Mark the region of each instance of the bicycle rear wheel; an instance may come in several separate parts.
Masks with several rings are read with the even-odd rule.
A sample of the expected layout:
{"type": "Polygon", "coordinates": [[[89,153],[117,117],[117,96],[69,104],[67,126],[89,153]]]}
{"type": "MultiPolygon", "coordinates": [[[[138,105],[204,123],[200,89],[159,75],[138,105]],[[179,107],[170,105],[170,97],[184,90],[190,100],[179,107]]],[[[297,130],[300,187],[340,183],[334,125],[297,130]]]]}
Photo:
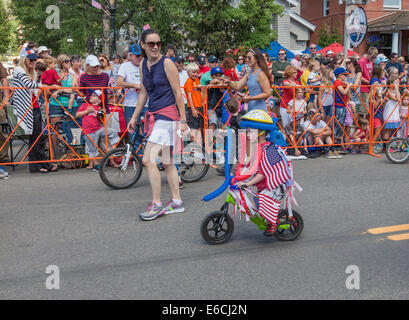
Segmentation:
{"type": "Polygon", "coordinates": [[[143,168],[142,161],[134,152],[132,152],[128,161],[124,163],[127,150],[124,148],[116,148],[105,155],[105,156],[101,162],[101,164],[99,172],[101,180],[108,186],[114,189],[123,189],[128,188],[135,184],[139,179],[142,173],[143,168]]]}
{"type": "Polygon", "coordinates": [[[278,227],[274,235],[278,240],[283,241],[292,241],[297,239],[301,235],[304,225],[303,219],[299,213],[293,209],[292,211],[293,217],[290,217],[287,209],[281,209],[278,214],[278,219],[277,223],[278,227]]]}
{"type": "Polygon", "coordinates": [[[385,149],[385,153],[388,159],[392,162],[397,164],[401,164],[407,162],[409,159],[409,148],[408,139],[404,138],[392,138],[386,146],[385,149]]]}
{"type": "Polygon", "coordinates": [[[204,153],[201,147],[193,145],[185,147],[182,154],[178,158],[179,165],[180,177],[183,182],[189,183],[196,182],[202,179],[207,173],[209,169],[209,164],[205,164],[205,158],[204,153]]]}

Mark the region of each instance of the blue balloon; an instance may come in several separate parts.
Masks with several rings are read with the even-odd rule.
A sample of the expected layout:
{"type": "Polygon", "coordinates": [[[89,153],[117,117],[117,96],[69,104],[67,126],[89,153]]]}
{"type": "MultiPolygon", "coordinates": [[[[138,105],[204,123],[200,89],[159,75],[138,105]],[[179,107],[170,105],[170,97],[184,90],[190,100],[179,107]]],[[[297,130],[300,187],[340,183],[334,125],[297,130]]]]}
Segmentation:
{"type": "Polygon", "coordinates": [[[231,156],[232,138],[232,129],[229,129],[227,133],[226,153],[225,154],[225,165],[224,169],[225,173],[225,178],[224,182],[218,189],[207,195],[203,198],[204,201],[208,201],[212,200],[217,197],[225,191],[230,185],[231,181],[234,176],[235,175],[230,175],[230,166],[229,161],[231,156]]]}

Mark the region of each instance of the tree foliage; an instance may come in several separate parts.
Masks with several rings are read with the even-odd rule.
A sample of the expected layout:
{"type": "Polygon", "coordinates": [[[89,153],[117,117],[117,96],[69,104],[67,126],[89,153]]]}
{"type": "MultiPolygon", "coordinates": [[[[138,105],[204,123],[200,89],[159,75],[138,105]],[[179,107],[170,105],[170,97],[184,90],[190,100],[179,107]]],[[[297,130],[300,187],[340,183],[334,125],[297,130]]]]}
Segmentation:
{"type": "Polygon", "coordinates": [[[335,42],[340,43],[342,40],[342,36],[337,33],[337,31],[333,31],[329,32],[328,31],[326,28],[321,28],[318,33],[318,45],[324,48],[334,43],[335,42]]]}
{"type": "MultiPolygon", "coordinates": [[[[116,29],[127,28],[130,21],[139,32],[144,24],[148,24],[160,34],[162,41],[166,44],[172,43],[184,51],[206,52],[223,56],[228,48],[239,46],[265,48],[276,36],[271,27],[273,15],[282,14],[284,9],[272,0],[242,0],[238,6],[233,7],[229,0],[117,0],[116,24],[116,29]]],[[[103,24],[104,11],[91,7],[91,0],[38,0],[34,1],[20,0],[10,0],[13,14],[17,17],[22,29],[23,41],[35,41],[52,49],[55,54],[62,52],[69,53],[81,53],[97,51],[101,51],[102,47],[95,47],[95,43],[104,38],[102,34],[107,31],[107,23],[103,24]],[[48,16],[45,9],[51,5],[57,5],[60,10],[60,29],[46,29],[46,20],[48,16]],[[69,36],[74,40],[70,45],[66,40],[69,36]]],[[[109,0],[98,0],[107,12],[109,0]]]]}
{"type": "Polygon", "coordinates": [[[188,2],[185,10],[187,18],[182,22],[184,31],[185,29],[187,43],[197,52],[210,52],[219,56],[224,56],[227,49],[240,46],[264,48],[277,36],[271,27],[273,20],[273,15],[279,15],[283,13],[283,8],[279,5],[275,4],[273,0],[242,0],[237,8],[231,5],[231,1],[221,0],[212,0],[208,1],[195,0],[188,2]]]}
{"type": "Polygon", "coordinates": [[[9,16],[8,11],[3,0],[0,0],[0,22],[1,20],[0,29],[0,53],[6,53],[8,50],[10,46],[11,42],[11,21],[9,20],[9,16]]]}

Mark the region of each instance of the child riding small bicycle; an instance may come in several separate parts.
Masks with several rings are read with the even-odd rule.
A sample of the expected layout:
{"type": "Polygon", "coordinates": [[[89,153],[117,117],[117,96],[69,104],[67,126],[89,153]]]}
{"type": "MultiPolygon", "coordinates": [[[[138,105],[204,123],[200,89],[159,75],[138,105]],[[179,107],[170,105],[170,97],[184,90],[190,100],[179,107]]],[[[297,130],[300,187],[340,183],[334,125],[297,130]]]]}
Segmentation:
{"type": "MultiPolygon", "coordinates": [[[[257,189],[257,199],[254,199],[257,206],[259,214],[263,216],[268,221],[267,228],[264,232],[264,236],[271,236],[277,231],[277,218],[281,203],[276,196],[278,188],[282,188],[283,185],[289,185],[293,183],[292,176],[292,163],[288,161],[283,150],[278,146],[267,141],[267,131],[262,130],[263,125],[260,125],[261,132],[256,134],[257,130],[251,130],[247,129],[247,140],[251,142],[257,137],[257,142],[261,147],[262,153],[258,167],[253,177],[249,180],[245,182],[236,182],[238,187],[250,186],[254,185],[257,189]]],[[[270,117],[262,111],[258,110],[254,114],[262,115],[265,119],[261,123],[272,122],[270,117]]],[[[250,112],[244,118],[253,121],[253,129],[258,126],[254,124],[258,122],[250,112]]]]}

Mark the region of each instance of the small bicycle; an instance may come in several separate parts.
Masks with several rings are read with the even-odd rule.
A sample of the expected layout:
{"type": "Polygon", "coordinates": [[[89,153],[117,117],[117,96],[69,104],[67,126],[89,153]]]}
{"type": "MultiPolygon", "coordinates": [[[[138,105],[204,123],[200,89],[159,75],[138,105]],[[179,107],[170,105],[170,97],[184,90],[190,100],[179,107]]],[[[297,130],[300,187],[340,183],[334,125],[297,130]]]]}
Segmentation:
{"type": "MultiPolygon", "coordinates": [[[[101,162],[99,171],[100,177],[104,184],[114,189],[123,189],[131,187],[140,179],[143,169],[143,164],[141,159],[146,142],[146,138],[142,130],[142,122],[138,121],[134,132],[129,142],[123,147],[119,147],[112,150],[105,155],[101,162]]],[[[178,167],[180,175],[182,181],[187,183],[199,181],[205,176],[209,169],[209,165],[205,163],[203,152],[201,147],[190,144],[184,148],[183,153],[178,156],[179,163],[178,167]]]]}
{"type": "MultiPolygon", "coordinates": [[[[234,222],[232,218],[229,214],[229,205],[233,205],[233,208],[237,208],[237,203],[236,199],[240,198],[240,193],[238,186],[232,185],[224,204],[219,210],[208,214],[202,222],[200,228],[202,238],[209,244],[214,245],[226,243],[234,232],[234,222]]],[[[277,229],[274,235],[279,241],[291,241],[295,240],[301,235],[304,225],[302,217],[296,210],[292,209],[291,216],[288,209],[282,209],[278,212],[277,225],[277,229]]],[[[241,187],[241,194],[246,193],[240,199],[245,200],[240,204],[245,206],[245,211],[240,214],[246,214],[246,218],[256,224],[259,230],[265,230],[267,227],[267,223],[263,217],[257,212],[257,207],[250,199],[258,196],[252,190],[246,187],[241,187]]],[[[285,195],[284,188],[281,187],[276,193],[277,197],[276,200],[282,200],[285,195]]]]}
{"type": "Polygon", "coordinates": [[[388,159],[392,162],[396,164],[400,164],[405,163],[409,160],[409,138],[401,138],[395,137],[390,140],[387,144],[385,148],[385,153],[388,159]]]}
{"type": "MultiPolygon", "coordinates": [[[[234,231],[234,223],[232,218],[229,214],[229,205],[233,206],[235,215],[239,212],[241,216],[245,215],[247,220],[256,224],[259,230],[266,230],[268,224],[264,217],[259,213],[257,207],[258,195],[248,187],[244,185],[240,188],[236,185],[236,181],[242,181],[247,179],[251,175],[240,175],[240,172],[244,158],[245,151],[242,152],[235,176],[230,176],[230,164],[227,163],[231,153],[231,132],[228,134],[225,165],[225,182],[215,191],[204,197],[203,201],[210,201],[229,188],[229,193],[223,205],[219,211],[212,212],[205,217],[202,222],[200,228],[200,232],[203,239],[209,244],[213,245],[222,244],[229,240],[234,231]]],[[[304,227],[304,223],[300,214],[294,209],[290,210],[287,208],[278,210],[277,224],[277,228],[274,235],[278,240],[285,241],[292,241],[297,239],[301,234],[304,227]]],[[[278,202],[284,199],[287,195],[287,189],[282,185],[273,191],[273,199],[278,202]]],[[[243,143],[246,137],[242,136],[243,143]]]]}

